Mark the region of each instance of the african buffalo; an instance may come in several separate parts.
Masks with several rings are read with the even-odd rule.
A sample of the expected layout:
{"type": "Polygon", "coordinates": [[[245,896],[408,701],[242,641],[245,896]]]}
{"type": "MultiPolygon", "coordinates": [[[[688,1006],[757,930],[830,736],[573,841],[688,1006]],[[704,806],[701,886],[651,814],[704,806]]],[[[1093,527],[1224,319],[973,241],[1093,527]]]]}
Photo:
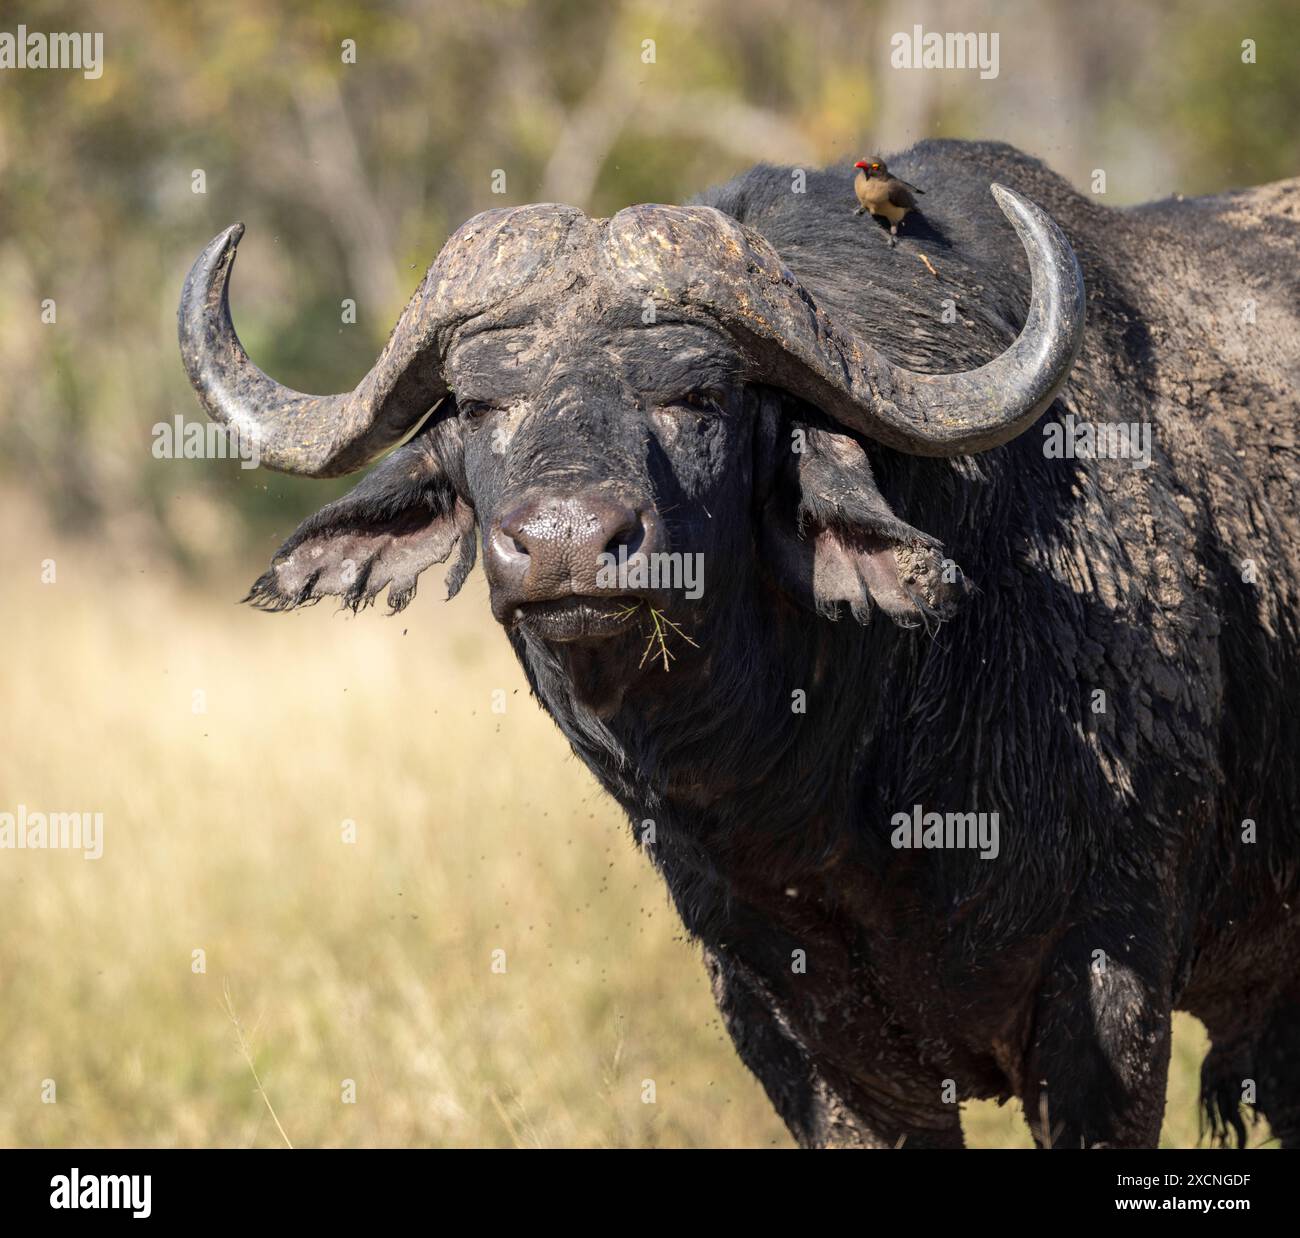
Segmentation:
{"type": "Polygon", "coordinates": [[[419,286],[375,365],[352,393],[318,398],[285,389],[252,366],[233,331],[226,294],[240,226],[218,235],[190,271],[180,306],[180,351],[208,414],[255,437],[269,467],[324,478],[354,471],[422,426],[346,496],[305,521],[249,594],[275,611],[336,595],[355,610],[386,588],[394,611],[408,603],[424,568],[450,559],[449,596],[467,577],[480,536],[493,606],[538,698],[644,840],[704,958],[735,1047],[804,1145],[959,1147],[959,1101],[1020,1096],[1037,1141],[1058,1147],[1155,1145],[1164,1107],[1172,1009],[1193,1011],[1210,1031],[1202,1100],[1216,1134],[1245,1136],[1240,1101],[1252,1100],[1285,1146],[1300,1146],[1300,464],[1295,403],[1300,182],[1119,210],[1080,195],[1039,163],[1003,145],[928,141],[889,161],[909,182],[932,188],[899,245],[853,212],[850,173],[758,167],[686,207],[639,205],[602,220],[553,203],[484,211],[453,234],[419,286]],[[608,564],[700,555],[702,594],[602,577],[608,564]]]}

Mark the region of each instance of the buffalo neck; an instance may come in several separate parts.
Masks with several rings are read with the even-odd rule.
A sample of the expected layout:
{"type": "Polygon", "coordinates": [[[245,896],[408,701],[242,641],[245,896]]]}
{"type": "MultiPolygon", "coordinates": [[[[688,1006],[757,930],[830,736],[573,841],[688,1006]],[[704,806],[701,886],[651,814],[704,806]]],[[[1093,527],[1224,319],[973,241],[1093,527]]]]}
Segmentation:
{"type": "Polygon", "coordinates": [[[568,659],[549,648],[513,639],[533,689],[582,759],[637,825],[651,819],[700,865],[725,872],[746,867],[756,855],[769,855],[787,877],[838,862],[860,837],[851,807],[863,794],[862,766],[870,746],[880,693],[890,685],[869,668],[885,666],[898,631],[879,613],[864,628],[849,620],[831,623],[794,604],[759,581],[699,634],[699,647],[664,668],[640,667],[611,717],[601,718],[578,699],[568,659]]]}

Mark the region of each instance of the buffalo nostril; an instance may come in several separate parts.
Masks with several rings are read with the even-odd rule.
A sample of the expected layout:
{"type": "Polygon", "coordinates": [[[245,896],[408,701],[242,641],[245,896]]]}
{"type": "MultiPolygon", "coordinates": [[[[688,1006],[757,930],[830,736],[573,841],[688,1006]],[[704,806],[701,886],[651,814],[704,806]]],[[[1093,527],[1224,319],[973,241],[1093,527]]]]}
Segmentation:
{"type": "Polygon", "coordinates": [[[645,534],[644,523],[639,515],[633,515],[626,524],[610,537],[605,547],[605,552],[617,555],[622,549],[629,555],[634,554],[644,542],[645,534]]]}
{"type": "Polygon", "coordinates": [[[526,533],[521,529],[498,525],[490,540],[490,549],[493,556],[503,562],[518,565],[526,564],[530,559],[530,551],[526,533]]]}

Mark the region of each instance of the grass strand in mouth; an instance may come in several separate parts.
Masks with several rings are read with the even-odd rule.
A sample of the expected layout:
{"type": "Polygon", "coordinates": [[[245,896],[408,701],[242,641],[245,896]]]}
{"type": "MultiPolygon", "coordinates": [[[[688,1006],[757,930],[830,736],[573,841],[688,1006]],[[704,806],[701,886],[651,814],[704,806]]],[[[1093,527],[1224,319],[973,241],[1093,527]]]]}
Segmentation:
{"type": "Polygon", "coordinates": [[[653,625],[637,668],[642,668],[648,660],[661,660],[665,671],[670,670],[670,662],[677,659],[668,647],[667,636],[670,631],[696,649],[700,647],[697,642],[684,632],[680,625],[673,621],[663,612],[645,602],[638,602],[616,613],[618,620],[626,620],[638,612],[643,605],[648,609],[653,625]]]}

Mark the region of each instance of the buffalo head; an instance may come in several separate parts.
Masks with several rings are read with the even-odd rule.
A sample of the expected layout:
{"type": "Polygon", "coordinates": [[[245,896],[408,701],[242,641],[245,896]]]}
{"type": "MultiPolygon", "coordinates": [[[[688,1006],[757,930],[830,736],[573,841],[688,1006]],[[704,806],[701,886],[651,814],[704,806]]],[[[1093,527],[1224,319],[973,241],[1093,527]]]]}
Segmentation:
{"type": "Polygon", "coordinates": [[[495,617],[520,641],[589,646],[627,635],[640,615],[661,615],[687,637],[694,625],[672,573],[601,572],[612,565],[699,555],[711,594],[761,582],[834,619],[844,603],[860,622],[877,606],[905,626],[950,613],[963,588],[932,537],[895,516],[874,483],[864,439],[916,456],[959,456],[1001,445],[1032,424],[1060,389],[1080,345],[1084,316],[1083,282],[1074,254],[1056,225],[1034,204],[996,184],[992,191],[1026,247],[1033,296],[1024,327],[1008,350],[979,369],[951,375],[921,374],[896,366],[824,312],[763,237],[713,208],[645,205],[600,220],[552,203],[487,211],[456,231],[430,268],[371,371],[351,393],[314,397],[285,388],[258,371],[240,345],[229,316],[228,282],[242,227],[236,224],[209,243],[187,278],[179,313],[180,347],[191,382],[210,415],[258,441],[263,464],[322,478],[351,472],[405,439],[356,489],[303,523],[253,589],[253,600],[275,609],[336,595],[356,609],[387,587],[392,609],[407,604],[420,571],[455,554],[448,594],[456,592],[474,561],[479,528],[495,617]]]}

